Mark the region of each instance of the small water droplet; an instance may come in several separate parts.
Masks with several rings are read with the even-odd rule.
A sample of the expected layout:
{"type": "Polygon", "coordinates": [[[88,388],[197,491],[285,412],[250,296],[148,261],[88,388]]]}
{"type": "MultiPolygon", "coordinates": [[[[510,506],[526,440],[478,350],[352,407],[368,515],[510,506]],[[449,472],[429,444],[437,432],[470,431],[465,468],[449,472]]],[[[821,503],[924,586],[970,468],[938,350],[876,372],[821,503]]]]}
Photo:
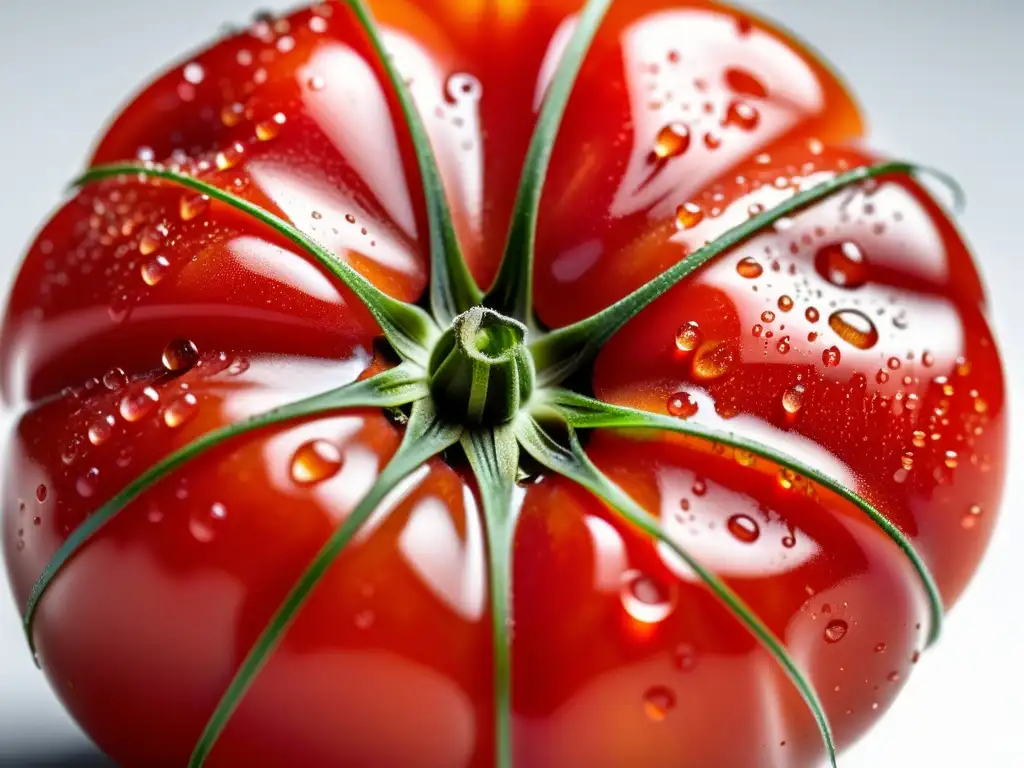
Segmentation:
{"type": "Polygon", "coordinates": [[[696,480],[693,485],[691,489],[694,495],[700,497],[704,496],[707,491],[707,487],[706,483],[702,480],[696,480]]]}
{"type": "Polygon", "coordinates": [[[82,497],[87,498],[91,497],[95,493],[99,478],[99,469],[93,466],[77,479],[76,484],[76,490],[82,497]]]}
{"type": "Polygon", "coordinates": [[[721,341],[710,341],[702,344],[696,352],[691,366],[692,374],[697,378],[703,380],[709,380],[721,377],[731,369],[736,361],[736,351],[731,345],[721,341]]]}
{"type": "Polygon", "coordinates": [[[777,342],[776,347],[777,351],[781,354],[787,354],[791,349],[790,337],[788,335],[783,337],[777,342]]]}
{"type": "Polygon", "coordinates": [[[803,385],[798,384],[786,391],[782,397],[782,404],[784,409],[788,414],[795,415],[801,410],[804,400],[805,389],[803,385]]]}
{"type": "Polygon", "coordinates": [[[91,443],[96,446],[100,446],[108,440],[112,434],[114,424],[116,423],[113,415],[107,414],[100,417],[93,421],[88,428],[87,433],[88,438],[91,443]]]}
{"type": "Polygon", "coordinates": [[[171,341],[166,345],[162,353],[162,362],[165,369],[170,372],[182,372],[191,369],[197,362],[199,358],[199,350],[191,340],[179,338],[171,341]]]}
{"type": "Polygon", "coordinates": [[[261,122],[256,125],[255,132],[258,139],[265,142],[272,140],[278,136],[287,120],[286,116],[282,112],[278,112],[273,115],[271,119],[261,122]]]}
{"type": "Polygon", "coordinates": [[[105,373],[102,380],[105,387],[111,391],[117,391],[126,386],[128,382],[128,378],[125,372],[120,368],[112,368],[105,373]]]}
{"type": "Polygon", "coordinates": [[[317,92],[322,90],[326,87],[325,79],[321,76],[315,75],[308,78],[307,83],[307,87],[312,91],[317,92]]]}
{"type": "Polygon", "coordinates": [[[673,416],[681,419],[685,419],[695,415],[698,411],[698,405],[688,393],[684,392],[677,392],[669,397],[667,404],[668,413],[673,416]]]}
{"type": "Polygon", "coordinates": [[[168,261],[165,257],[161,255],[150,261],[144,263],[140,269],[141,276],[145,283],[151,287],[157,285],[167,274],[170,266],[168,261]]]}
{"type": "Polygon", "coordinates": [[[700,329],[697,321],[689,321],[678,328],[675,338],[675,342],[678,349],[684,352],[690,352],[697,348],[703,340],[703,333],[700,329]]]}
{"type": "Polygon", "coordinates": [[[806,309],[805,313],[805,317],[809,322],[814,323],[818,321],[820,317],[819,311],[813,306],[806,309]]]}
{"type": "Polygon", "coordinates": [[[743,514],[734,514],[727,520],[727,529],[737,540],[748,544],[757,541],[760,535],[760,529],[758,524],[754,519],[747,515],[743,514]]]}
{"type": "Polygon", "coordinates": [[[168,427],[175,428],[179,427],[191,419],[198,412],[198,402],[196,396],[191,393],[185,393],[170,403],[165,409],[163,413],[163,418],[165,423],[168,427]]]}
{"type": "Polygon", "coordinates": [[[827,643],[836,643],[843,639],[846,635],[848,630],[848,626],[847,622],[841,619],[834,619],[828,623],[825,629],[824,636],[827,643]]]}
{"type": "Polygon", "coordinates": [[[856,309],[842,309],[832,313],[829,318],[829,325],[838,336],[852,346],[862,350],[870,349],[879,341],[878,331],[868,316],[856,309]]]}
{"type": "Polygon", "coordinates": [[[180,218],[184,221],[190,221],[205,212],[209,206],[210,198],[204,194],[187,193],[179,200],[179,212],[180,218]]]}
{"type": "Polygon", "coordinates": [[[38,502],[41,503],[45,502],[47,498],[48,492],[47,488],[45,484],[38,484],[36,491],[36,497],[38,502]]]}
{"type": "Polygon", "coordinates": [[[220,503],[214,503],[208,510],[198,510],[191,515],[189,521],[189,530],[192,536],[200,543],[211,543],[216,537],[219,530],[223,525],[227,517],[227,511],[224,505],[220,503]]]}
{"type": "Polygon", "coordinates": [[[675,598],[675,590],[660,584],[650,577],[637,570],[627,570],[622,575],[620,598],[625,609],[634,619],[644,623],[658,623],[668,617],[674,608],[675,598]]]}
{"type": "Polygon", "coordinates": [[[895,683],[899,681],[901,677],[898,671],[893,671],[888,674],[887,679],[889,683],[895,683]]]}
{"type": "Polygon", "coordinates": [[[654,686],[646,691],[643,701],[645,714],[652,720],[658,722],[665,720],[671,710],[675,707],[676,701],[675,694],[668,688],[664,686],[654,686]]]}
{"type": "Polygon", "coordinates": [[[233,127],[240,123],[246,113],[244,107],[241,103],[233,102],[223,106],[220,113],[220,117],[222,124],[226,127],[233,127]]]}
{"type": "Polygon", "coordinates": [[[794,305],[793,299],[787,295],[781,295],[778,300],[777,305],[780,310],[784,312],[788,312],[791,311],[794,305]]]}
{"type": "Polygon", "coordinates": [[[754,130],[758,125],[760,121],[760,114],[758,109],[747,102],[739,100],[733,100],[727,107],[726,114],[722,124],[725,126],[735,126],[747,131],[754,130]]]}
{"type": "Polygon", "coordinates": [[[815,267],[819,274],[835,286],[847,289],[855,289],[865,284],[868,279],[868,264],[862,251],[855,243],[847,241],[840,243],[830,243],[820,248],[815,254],[815,267]]]}
{"type": "Polygon", "coordinates": [[[183,73],[184,79],[190,84],[197,85],[203,82],[205,75],[205,71],[202,65],[197,62],[192,62],[184,66],[183,73]]]}
{"type": "Polygon", "coordinates": [[[301,445],[293,455],[291,467],[291,475],[294,481],[301,485],[311,485],[333,476],[339,471],[342,465],[342,457],[335,445],[323,440],[311,440],[301,445]]]}
{"type": "Polygon", "coordinates": [[[159,401],[159,394],[151,387],[147,386],[141,389],[127,393],[121,400],[119,406],[119,412],[124,419],[129,422],[136,422],[151,414],[159,401]]]}
{"type": "Polygon", "coordinates": [[[231,146],[218,152],[215,156],[215,163],[218,170],[223,171],[229,170],[235,167],[242,159],[245,149],[241,143],[236,143],[231,146]]]}
{"type": "Polygon", "coordinates": [[[655,160],[666,160],[684,154],[691,144],[691,135],[688,126],[679,122],[673,122],[662,127],[657,136],[654,145],[653,153],[655,160]]]}
{"type": "Polygon", "coordinates": [[[704,213],[702,208],[696,204],[691,202],[687,202],[676,209],[676,219],[677,227],[684,230],[691,229],[697,226],[704,218],[704,213]]]}
{"type": "Polygon", "coordinates": [[[947,468],[953,469],[958,466],[958,452],[951,450],[946,450],[944,457],[944,463],[947,468]]]}
{"type": "Polygon", "coordinates": [[[874,649],[875,653],[884,653],[887,647],[884,642],[879,642],[874,649]]]}
{"type": "Polygon", "coordinates": [[[142,256],[148,256],[155,252],[160,246],[162,239],[162,234],[156,227],[149,227],[141,234],[138,249],[142,256]]]}
{"type": "Polygon", "coordinates": [[[749,256],[741,259],[737,264],[737,272],[743,277],[749,279],[755,279],[759,277],[763,274],[763,266],[755,259],[749,256]]]}

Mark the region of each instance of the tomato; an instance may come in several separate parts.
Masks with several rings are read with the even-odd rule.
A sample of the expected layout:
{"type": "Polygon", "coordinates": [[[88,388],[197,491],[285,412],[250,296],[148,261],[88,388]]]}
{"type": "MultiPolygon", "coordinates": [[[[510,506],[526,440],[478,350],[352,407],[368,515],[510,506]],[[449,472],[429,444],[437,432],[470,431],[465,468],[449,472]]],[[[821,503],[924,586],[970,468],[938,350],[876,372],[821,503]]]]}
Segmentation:
{"type": "MultiPolygon", "coordinates": [[[[1005,469],[1006,392],[981,285],[966,245],[940,205],[908,174],[888,173],[820,200],[743,240],[637,312],[577,378],[598,399],[757,440],[852,489],[881,512],[918,552],[947,608],[955,603],[982,557],[995,521],[1005,469]]],[[[81,186],[48,221],[29,250],[10,299],[0,344],[4,398],[20,412],[6,467],[1,541],[16,600],[24,607],[45,567],[79,526],[149,467],[211,431],[356,380],[395,364],[377,321],[356,293],[280,232],[222,200],[136,173],[81,186]]],[[[41,600],[31,629],[41,666],[66,707],[103,750],[124,767],[183,767],[225,689],[304,569],[379,477],[401,444],[405,420],[391,409],[355,408],[270,425],[214,447],[143,490],[73,555],[41,600]]],[[[821,181],[878,160],[862,143],[863,119],[842,82],[807,48],[767,22],[702,0],[639,0],[613,4],[583,62],[553,147],[537,218],[532,308],[543,328],[560,329],[612,305],[736,226],[821,181]]],[[[813,713],[782,667],[686,563],[572,480],[523,460],[511,547],[511,764],[518,766],[816,766],[826,752],[813,713]]],[[[495,764],[495,685],[486,517],[474,471],[451,450],[423,462],[389,495],[331,565],[216,741],[207,766],[482,766],[495,764]]],[[[345,2],[327,2],[282,18],[265,16],[152,81],[106,129],[89,164],[159,161],[280,217],[392,297],[412,304],[424,298],[431,272],[430,207],[408,125],[382,62],[345,2]]],[[[785,647],[816,691],[840,749],[864,734],[894,701],[929,640],[929,596],[908,554],[847,496],[786,464],[695,435],[595,428],[585,435],[589,458],[743,600],[785,647]]],[[[537,3],[377,0],[372,8],[431,138],[461,251],[480,287],[495,280],[538,112],[578,19],[580,0],[537,3]]]]}

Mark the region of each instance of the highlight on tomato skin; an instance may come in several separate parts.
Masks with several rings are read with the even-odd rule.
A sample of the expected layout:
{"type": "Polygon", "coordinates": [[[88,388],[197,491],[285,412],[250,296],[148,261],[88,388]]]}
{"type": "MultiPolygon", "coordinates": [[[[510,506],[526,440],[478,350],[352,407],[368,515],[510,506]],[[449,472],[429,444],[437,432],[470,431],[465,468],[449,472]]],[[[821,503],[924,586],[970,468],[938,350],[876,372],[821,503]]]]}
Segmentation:
{"type": "MultiPolygon", "coordinates": [[[[917,181],[895,174],[848,188],[745,240],[638,312],[603,348],[581,379],[596,398],[757,440],[831,477],[881,510],[914,545],[949,609],[972,577],[994,529],[1006,466],[1006,386],[980,280],[966,244],[945,211],[917,181]]],[[[27,251],[0,333],[0,388],[19,418],[7,451],[0,546],[20,606],[72,531],[144,470],[211,431],[394,366],[372,312],[307,252],[235,207],[170,182],[133,174],[81,186],[47,223],[27,251]]],[[[738,224],[835,175],[882,159],[862,144],[864,121],[844,83],[803,45],[767,22],[705,0],[613,2],[583,63],[554,144],[537,222],[532,301],[544,328],[563,328],[609,306],[738,224]]],[[[40,665],[63,704],[99,747],[124,768],[182,768],[244,658],[308,564],[399,451],[405,415],[361,407],[250,431],[192,460],[130,502],[56,575],[31,628],[40,665]]],[[[816,766],[827,756],[812,711],[772,656],[664,543],[652,542],[582,486],[528,464],[513,497],[517,523],[511,543],[511,766],[816,766]]],[[[479,481],[453,450],[412,471],[337,558],[234,713],[205,764],[209,766],[496,766],[491,551],[479,481]]],[[[89,163],[155,162],[193,176],[276,215],[397,300],[424,303],[431,272],[430,220],[413,141],[381,62],[344,1],[331,0],[280,18],[269,14],[155,78],[114,118],[89,163]]],[[[847,499],[773,461],[705,439],[657,431],[593,429],[583,436],[589,459],[746,602],[784,646],[817,692],[839,750],[863,736],[895,700],[929,643],[929,595],[904,552],[847,499]]],[[[433,144],[460,247],[481,288],[496,276],[529,143],[554,70],[578,22],[581,0],[534,3],[380,0],[369,3],[433,144]]]]}

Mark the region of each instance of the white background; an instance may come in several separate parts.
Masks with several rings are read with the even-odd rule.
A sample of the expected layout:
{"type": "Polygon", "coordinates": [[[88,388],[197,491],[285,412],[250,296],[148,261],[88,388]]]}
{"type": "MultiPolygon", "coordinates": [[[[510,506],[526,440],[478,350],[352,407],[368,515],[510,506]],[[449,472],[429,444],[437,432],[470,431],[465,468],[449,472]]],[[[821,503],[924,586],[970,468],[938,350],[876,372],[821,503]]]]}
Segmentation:
{"type": "MultiPolygon", "coordinates": [[[[829,57],[859,96],[871,123],[873,143],[892,154],[942,168],[961,180],[970,198],[961,224],[975,248],[990,291],[996,327],[1005,355],[1013,405],[1024,395],[1024,345],[1019,340],[1024,263],[1024,208],[1020,190],[1024,167],[1024,40],[1024,0],[750,0],[747,5],[782,22],[829,57]]],[[[111,112],[152,73],[214,35],[224,22],[244,22],[255,8],[282,9],[289,4],[262,0],[0,0],[0,246],[0,280],[8,281],[35,229],[58,201],[65,184],[79,171],[92,139],[111,112]]],[[[1024,563],[1016,545],[1024,539],[1024,522],[1017,510],[1024,498],[1024,473],[1013,473],[995,541],[977,578],[951,617],[939,646],[927,653],[897,704],[877,728],[840,760],[843,768],[888,768],[892,766],[1024,766],[1020,717],[1024,710],[1024,617],[1020,596],[1024,563]]],[[[0,583],[0,765],[83,766],[91,748],[56,703],[26,652],[14,605],[0,583]]],[[[1013,415],[1012,459],[1022,456],[1024,422],[1017,407],[1013,415]]]]}

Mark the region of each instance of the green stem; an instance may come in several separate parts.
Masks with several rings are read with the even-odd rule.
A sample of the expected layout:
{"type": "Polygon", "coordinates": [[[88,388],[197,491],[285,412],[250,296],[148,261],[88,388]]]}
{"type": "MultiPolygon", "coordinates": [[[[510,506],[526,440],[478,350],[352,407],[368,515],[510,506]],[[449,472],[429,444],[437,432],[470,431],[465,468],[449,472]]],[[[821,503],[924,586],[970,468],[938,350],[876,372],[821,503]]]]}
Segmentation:
{"type": "Polygon", "coordinates": [[[82,186],[113,178],[131,176],[162,179],[196,191],[242,212],[267,225],[300,247],[352,291],[373,315],[388,340],[402,358],[425,366],[428,353],[439,332],[432,318],[421,309],[387,295],[359,273],[340,260],[307,235],[276,215],[242,198],[189,175],[160,167],[130,163],[95,166],[73,182],[73,186],[82,186]]]}
{"type": "Polygon", "coordinates": [[[346,0],[368,38],[398,99],[411,138],[420,172],[428,220],[431,264],[430,299],[434,318],[441,327],[445,327],[459,314],[480,303],[481,293],[469,271],[459,246],[436,158],[420,114],[403,80],[385,47],[379,28],[365,2],[361,0],[346,0]]]}
{"type": "Polygon", "coordinates": [[[575,29],[557,68],[547,92],[526,157],[511,220],[506,246],[497,277],[484,300],[485,305],[523,322],[532,330],[534,326],[532,307],[532,287],[537,221],[544,184],[557,136],[572,90],[591,44],[613,0],[588,0],[581,13],[575,29]]]}
{"type": "Polygon", "coordinates": [[[597,352],[622,326],[674,286],[706,264],[735,246],[802,208],[826,198],[852,185],[887,174],[903,173],[907,174],[928,173],[949,184],[960,200],[959,186],[945,174],[906,162],[886,162],[880,164],[854,169],[804,191],[730,229],[715,240],[696,251],[614,304],[590,317],[552,332],[533,343],[531,349],[537,365],[538,381],[541,386],[557,385],[592,359],[597,352]]]}
{"type": "Polygon", "coordinates": [[[423,373],[408,363],[366,379],[354,382],[334,390],[283,406],[207,433],[162,459],[133,480],[119,493],[101,506],[70,534],[50,560],[33,586],[24,613],[24,627],[30,647],[34,650],[33,621],[40,602],[48,588],[64,566],[81,550],[88,541],[132,501],[176,470],[200,455],[236,437],[274,425],[328,412],[357,407],[394,407],[425,397],[428,393],[423,373]]]}
{"type": "Polygon", "coordinates": [[[827,475],[761,443],[727,432],[723,432],[663,415],[609,404],[565,390],[558,389],[544,392],[545,400],[536,406],[540,414],[547,407],[551,407],[573,428],[653,428],[705,439],[762,457],[817,483],[858,507],[898,546],[916,570],[929,600],[930,612],[929,645],[935,642],[940,634],[944,616],[944,607],[938,587],[929,569],[908,538],[891,521],[864,498],[827,475]]]}
{"type": "Polygon", "coordinates": [[[532,418],[523,418],[517,424],[517,434],[523,447],[541,464],[585,487],[625,519],[648,536],[670,548],[701,580],[738,621],[745,627],[778,662],[806,702],[819,728],[831,766],[835,768],[836,760],[833,736],[825,711],[811,683],[803,674],[783,644],[744,600],[723,581],[664,532],[659,522],[599,470],[585,454],[572,427],[568,426],[570,445],[568,449],[552,440],[532,418]]]}
{"type": "Polygon", "coordinates": [[[400,447],[365,496],[327,541],[295,584],[274,617],[270,620],[243,662],[210,719],[196,746],[189,762],[189,768],[202,768],[222,731],[302,608],[324,575],[376,508],[399,483],[420,465],[459,440],[461,428],[438,421],[428,400],[420,400],[414,405],[409,423],[400,447]]]}
{"type": "Polygon", "coordinates": [[[511,711],[511,574],[511,549],[515,523],[513,504],[514,481],[518,465],[518,444],[509,424],[493,429],[463,434],[462,443],[478,482],[483,507],[489,554],[489,572],[493,641],[495,719],[495,768],[510,768],[512,764],[511,711]]]}

